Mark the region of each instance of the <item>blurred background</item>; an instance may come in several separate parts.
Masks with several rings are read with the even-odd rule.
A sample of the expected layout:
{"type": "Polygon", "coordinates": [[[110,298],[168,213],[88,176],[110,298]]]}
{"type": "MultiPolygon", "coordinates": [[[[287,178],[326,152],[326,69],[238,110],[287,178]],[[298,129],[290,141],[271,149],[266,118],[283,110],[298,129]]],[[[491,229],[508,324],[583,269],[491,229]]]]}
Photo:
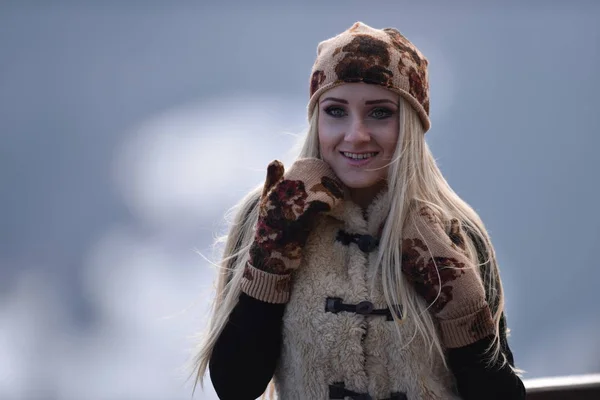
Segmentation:
{"type": "MultiPolygon", "coordinates": [[[[0,1],[0,399],[191,399],[185,364],[206,321],[214,271],[209,261],[219,260],[213,240],[226,230],[224,215],[248,190],[263,181],[266,163],[277,157],[289,163],[295,154],[290,151],[305,128],[308,82],[318,43],[361,21],[378,28],[396,27],[421,49],[430,61],[432,130],[426,136],[445,176],[456,191],[480,213],[495,243],[505,287],[511,347],[526,378],[600,372],[600,317],[598,296],[600,231],[598,149],[600,145],[600,3],[592,1],[476,1],[434,2],[303,2],[99,1],[0,1]]],[[[205,390],[196,392],[195,399],[216,399],[208,378],[205,390]]]]}

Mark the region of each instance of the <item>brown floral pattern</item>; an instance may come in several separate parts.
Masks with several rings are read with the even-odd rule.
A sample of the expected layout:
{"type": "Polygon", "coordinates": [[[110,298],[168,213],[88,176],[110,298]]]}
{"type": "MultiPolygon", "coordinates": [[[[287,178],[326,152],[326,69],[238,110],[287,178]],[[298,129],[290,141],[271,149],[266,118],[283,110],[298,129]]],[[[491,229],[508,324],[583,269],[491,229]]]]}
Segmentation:
{"type": "Polygon", "coordinates": [[[465,250],[465,244],[458,219],[452,219],[450,233],[446,233],[442,228],[443,224],[438,214],[429,206],[418,208],[417,219],[411,222],[420,226],[416,229],[422,233],[433,233],[433,238],[429,236],[433,246],[438,248],[429,247],[421,238],[414,237],[404,238],[402,242],[402,268],[407,277],[414,285],[415,289],[432,307],[435,312],[441,312],[453,298],[453,282],[465,273],[464,255],[453,249],[465,250]],[[450,240],[448,244],[443,237],[447,235],[450,240]]]}
{"type": "Polygon", "coordinates": [[[452,242],[454,246],[463,251],[466,251],[466,245],[464,236],[461,229],[460,222],[456,219],[452,219],[450,222],[450,230],[448,235],[452,242]]]}
{"type": "Polygon", "coordinates": [[[408,40],[398,31],[392,28],[383,29],[390,37],[394,46],[398,49],[401,55],[398,66],[400,73],[407,76],[409,81],[409,92],[423,107],[429,115],[429,97],[428,99],[429,86],[427,74],[427,68],[428,62],[408,40]]]}
{"type": "Polygon", "coordinates": [[[323,192],[329,196],[333,199],[338,198],[336,199],[341,199],[343,196],[343,192],[338,182],[330,177],[325,176],[321,178],[321,183],[313,186],[310,190],[312,192],[323,192]]]}
{"type": "Polygon", "coordinates": [[[421,207],[418,212],[418,215],[422,217],[430,224],[434,225],[438,225],[442,224],[440,219],[433,210],[429,207],[421,207]]]}
{"type": "Polygon", "coordinates": [[[441,211],[428,205],[412,211],[404,227],[402,246],[402,268],[404,275],[412,284],[416,291],[430,306],[431,311],[437,319],[444,344],[449,347],[459,347],[467,345],[494,332],[494,326],[479,270],[466,251],[466,232],[458,218],[446,219],[441,211]]]}
{"type": "Polygon", "coordinates": [[[351,42],[342,48],[345,55],[336,66],[335,70],[338,81],[349,82],[363,82],[382,85],[388,87],[393,87],[393,73],[387,68],[390,63],[390,55],[388,49],[389,45],[385,42],[368,35],[356,35],[351,42]]]}
{"type": "Polygon", "coordinates": [[[385,31],[391,39],[394,45],[401,53],[401,57],[410,59],[411,62],[419,67],[427,65],[427,61],[418,53],[416,49],[405,36],[395,29],[391,28],[386,28],[382,30],[385,31]]]}
{"type": "Polygon", "coordinates": [[[424,80],[423,75],[418,73],[415,69],[411,67],[408,74],[409,80],[409,93],[416,98],[418,102],[422,105],[425,110],[428,115],[429,113],[430,105],[428,97],[428,84],[426,80],[424,80]]]}
{"type": "Polygon", "coordinates": [[[352,27],[336,36],[319,43],[317,50],[317,58],[313,66],[310,82],[310,100],[307,108],[310,118],[320,95],[329,88],[334,87],[342,83],[362,82],[380,85],[396,92],[408,100],[417,112],[426,131],[430,128],[429,112],[430,108],[429,95],[429,84],[427,71],[428,61],[410,41],[394,28],[375,29],[357,21],[352,27]]]}
{"type": "Polygon", "coordinates": [[[256,228],[255,239],[250,249],[250,262],[254,267],[270,273],[279,274],[285,274],[300,262],[301,251],[313,226],[317,214],[331,210],[331,204],[343,197],[343,191],[339,183],[330,177],[324,176],[307,191],[305,184],[302,180],[282,179],[283,169],[270,165],[268,169],[266,183],[270,186],[263,195],[261,200],[259,217],[256,228]],[[331,200],[324,201],[313,198],[319,193],[327,195],[319,197],[331,200]]]}
{"type": "Polygon", "coordinates": [[[403,239],[402,244],[402,269],[406,276],[413,284],[417,292],[438,312],[442,310],[453,297],[453,287],[449,284],[465,272],[456,268],[464,268],[464,264],[453,258],[447,257],[431,257],[429,250],[425,243],[421,239],[415,238],[413,239],[403,239]]]}
{"type": "Polygon", "coordinates": [[[310,92],[311,97],[316,91],[317,91],[320,86],[325,80],[326,76],[323,70],[317,70],[315,71],[314,71],[311,77],[310,92]]]}
{"type": "Polygon", "coordinates": [[[251,269],[249,265],[246,265],[244,269],[243,276],[243,278],[247,279],[249,281],[253,281],[254,279],[254,277],[251,269]]]}

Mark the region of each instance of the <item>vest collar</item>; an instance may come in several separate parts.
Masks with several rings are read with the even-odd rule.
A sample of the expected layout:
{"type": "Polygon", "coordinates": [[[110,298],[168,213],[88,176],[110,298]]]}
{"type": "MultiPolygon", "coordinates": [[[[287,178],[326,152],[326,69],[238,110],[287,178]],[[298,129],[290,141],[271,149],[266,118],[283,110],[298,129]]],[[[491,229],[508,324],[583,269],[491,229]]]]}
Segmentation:
{"type": "Polygon", "coordinates": [[[346,189],[344,201],[336,208],[329,213],[330,216],[345,223],[345,227],[348,231],[363,234],[369,234],[375,237],[379,238],[384,224],[389,213],[390,199],[389,191],[386,186],[374,198],[370,205],[364,210],[351,200],[349,193],[346,189]]]}

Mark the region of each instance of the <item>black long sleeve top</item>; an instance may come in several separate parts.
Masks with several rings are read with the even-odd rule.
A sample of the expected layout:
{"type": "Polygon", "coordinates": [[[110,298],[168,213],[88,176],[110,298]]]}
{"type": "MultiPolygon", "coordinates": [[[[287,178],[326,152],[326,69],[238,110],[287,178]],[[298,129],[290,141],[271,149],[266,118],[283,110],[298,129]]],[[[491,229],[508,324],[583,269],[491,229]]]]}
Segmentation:
{"type": "MultiPolygon", "coordinates": [[[[282,338],[282,322],[285,304],[272,304],[260,301],[242,293],[238,303],[233,310],[226,326],[215,344],[209,364],[210,377],[217,394],[221,400],[252,400],[258,398],[265,390],[274,373],[280,353],[282,338]]],[[[514,361],[504,335],[501,339],[501,347],[510,364],[488,366],[483,355],[492,338],[486,338],[465,347],[447,350],[447,359],[449,366],[455,377],[459,394],[464,400],[481,399],[491,400],[498,399],[507,400],[525,399],[525,389],[521,380],[510,367],[514,361]]]]}

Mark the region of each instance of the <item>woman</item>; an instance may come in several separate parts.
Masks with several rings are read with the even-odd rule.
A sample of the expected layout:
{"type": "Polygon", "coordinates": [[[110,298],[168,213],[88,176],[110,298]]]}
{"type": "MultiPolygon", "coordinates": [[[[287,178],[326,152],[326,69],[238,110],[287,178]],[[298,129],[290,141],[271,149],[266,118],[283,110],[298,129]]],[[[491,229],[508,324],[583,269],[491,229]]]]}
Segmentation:
{"type": "Polygon", "coordinates": [[[513,369],[513,358],[506,341],[503,293],[494,251],[484,225],[474,210],[453,192],[440,172],[423,137],[430,126],[427,61],[417,48],[395,29],[374,29],[357,21],[349,30],[319,44],[311,79],[309,110],[310,128],[299,159],[286,172],[278,160],[269,164],[265,184],[242,200],[235,223],[229,232],[209,332],[197,356],[197,380],[201,380],[207,367],[217,394],[223,399],[255,399],[263,393],[272,379],[279,399],[522,399],[525,395],[523,384],[513,369]]]}

